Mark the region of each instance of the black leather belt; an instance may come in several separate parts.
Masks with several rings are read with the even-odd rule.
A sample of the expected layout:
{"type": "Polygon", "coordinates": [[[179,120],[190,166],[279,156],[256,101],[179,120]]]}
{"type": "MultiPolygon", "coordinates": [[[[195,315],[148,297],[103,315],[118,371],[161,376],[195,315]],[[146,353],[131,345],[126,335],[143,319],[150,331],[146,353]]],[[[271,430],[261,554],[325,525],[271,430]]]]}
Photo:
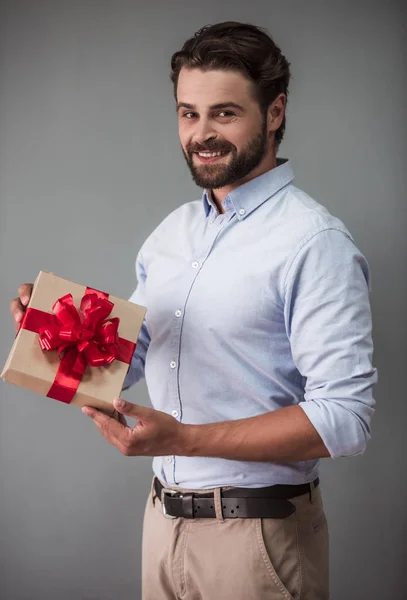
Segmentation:
{"type": "MultiPolygon", "coordinates": [[[[235,487],[228,490],[222,488],[221,493],[222,514],[224,518],[285,518],[295,512],[295,506],[289,499],[311,492],[311,483],[297,485],[277,485],[260,488],[241,488],[235,487]]],[[[169,518],[184,517],[182,518],[216,518],[215,505],[213,492],[199,493],[184,493],[164,487],[155,476],[154,481],[154,489],[162,504],[163,515],[169,518]]],[[[313,483],[315,487],[319,485],[319,478],[316,478],[313,483]]]]}

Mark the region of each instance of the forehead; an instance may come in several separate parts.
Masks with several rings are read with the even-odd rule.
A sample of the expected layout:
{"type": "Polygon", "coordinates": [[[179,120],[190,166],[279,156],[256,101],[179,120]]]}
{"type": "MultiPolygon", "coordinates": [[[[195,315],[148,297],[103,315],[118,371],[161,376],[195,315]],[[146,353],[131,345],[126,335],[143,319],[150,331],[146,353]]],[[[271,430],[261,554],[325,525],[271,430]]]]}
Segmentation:
{"type": "Polygon", "coordinates": [[[216,104],[230,101],[247,104],[254,102],[252,83],[241,73],[236,71],[212,70],[202,70],[198,68],[189,68],[183,67],[180,72],[178,80],[177,91],[177,101],[202,106],[216,104]]]}

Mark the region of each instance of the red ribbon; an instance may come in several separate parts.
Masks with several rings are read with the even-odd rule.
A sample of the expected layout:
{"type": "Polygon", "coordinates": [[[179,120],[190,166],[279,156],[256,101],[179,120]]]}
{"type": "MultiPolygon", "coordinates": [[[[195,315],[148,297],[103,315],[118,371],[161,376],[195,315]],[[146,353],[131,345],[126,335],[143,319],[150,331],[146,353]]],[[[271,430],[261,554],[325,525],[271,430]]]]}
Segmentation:
{"type": "Polygon", "coordinates": [[[61,361],[56,376],[47,396],[66,403],[70,403],[74,396],[87,366],[98,367],[111,364],[115,359],[130,364],[136,344],[118,336],[119,318],[108,318],[114,306],[106,294],[87,287],[78,311],[75,306],[71,294],[67,294],[56,301],[52,308],[53,314],[31,308],[26,311],[20,327],[40,334],[38,340],[43,351],[57,350],[61,361]]]}

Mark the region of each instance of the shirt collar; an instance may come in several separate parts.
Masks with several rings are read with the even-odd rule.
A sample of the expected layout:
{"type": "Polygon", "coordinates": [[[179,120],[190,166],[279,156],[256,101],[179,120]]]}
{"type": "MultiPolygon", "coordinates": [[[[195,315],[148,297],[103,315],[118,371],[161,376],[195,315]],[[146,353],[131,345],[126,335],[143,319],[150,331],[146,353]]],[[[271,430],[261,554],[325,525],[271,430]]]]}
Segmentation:
{"type": "MultiPolygon", "coordinates": [[[[252,212],[267,200],[273,196],[294,179],[294,175],[291,163],[288,158],[277,158],[277,166],[261,175],[241,185],[230,192],[230,193],[222,202],[223,207],[226,212],[235,211],[239,220],[246,218],[252,212]]],[[[210,197],[209,190],[204,190],[202,198],[206,217],[210,212],[212,208],[217,210],[210,197]]]]}

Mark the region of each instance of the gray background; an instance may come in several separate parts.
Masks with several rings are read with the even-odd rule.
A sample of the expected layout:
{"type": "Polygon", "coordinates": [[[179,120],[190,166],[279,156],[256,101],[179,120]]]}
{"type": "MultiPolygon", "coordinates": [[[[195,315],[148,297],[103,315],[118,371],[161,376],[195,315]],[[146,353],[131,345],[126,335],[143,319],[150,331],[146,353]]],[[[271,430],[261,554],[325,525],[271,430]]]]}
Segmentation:
{"type": "MultiPolygon", "coordinates": [[[[14,336],[7,305],[21,282],[33,280],[40,268],[127,298],[135,286],[134,263],[136,252],[150,231],[176,206],[201,195],[191,180],[179,148],[177,125],[168,73],[171,53],[202,25],[228,19],[243,20],[267,27],[292,64],[293,77],[287,115],[287,132],[279,155],[292,158],[297,183],[346,223],[371,265],[373,280],[372,304],[374,313],[375,363],[380,372],[372,440],[363,458],[322,461],[322,487],[331,530],[332,600],[401,600],[405,597],[407,448],[404,434],[406,414],[404,375],[406,368],[406,247],[405,176],[406,72],[405,13],[401,2],[279,2],[258,0],[227,2],[166,2],[50,0],[2,0],[0,8],[0,278],[0,362],[4,364],[14,336]]],[[[10,385],[0,384],[0,596],[2,600],[134,600],[140,599],[140,552],[142,516],[151,478],[151,460],[124,457],[101,437],[91,421],[78,410],[10,385]]],[[[140,403],[149,403],[144,382],[125,393],[128,398],[140,403]]]]}

